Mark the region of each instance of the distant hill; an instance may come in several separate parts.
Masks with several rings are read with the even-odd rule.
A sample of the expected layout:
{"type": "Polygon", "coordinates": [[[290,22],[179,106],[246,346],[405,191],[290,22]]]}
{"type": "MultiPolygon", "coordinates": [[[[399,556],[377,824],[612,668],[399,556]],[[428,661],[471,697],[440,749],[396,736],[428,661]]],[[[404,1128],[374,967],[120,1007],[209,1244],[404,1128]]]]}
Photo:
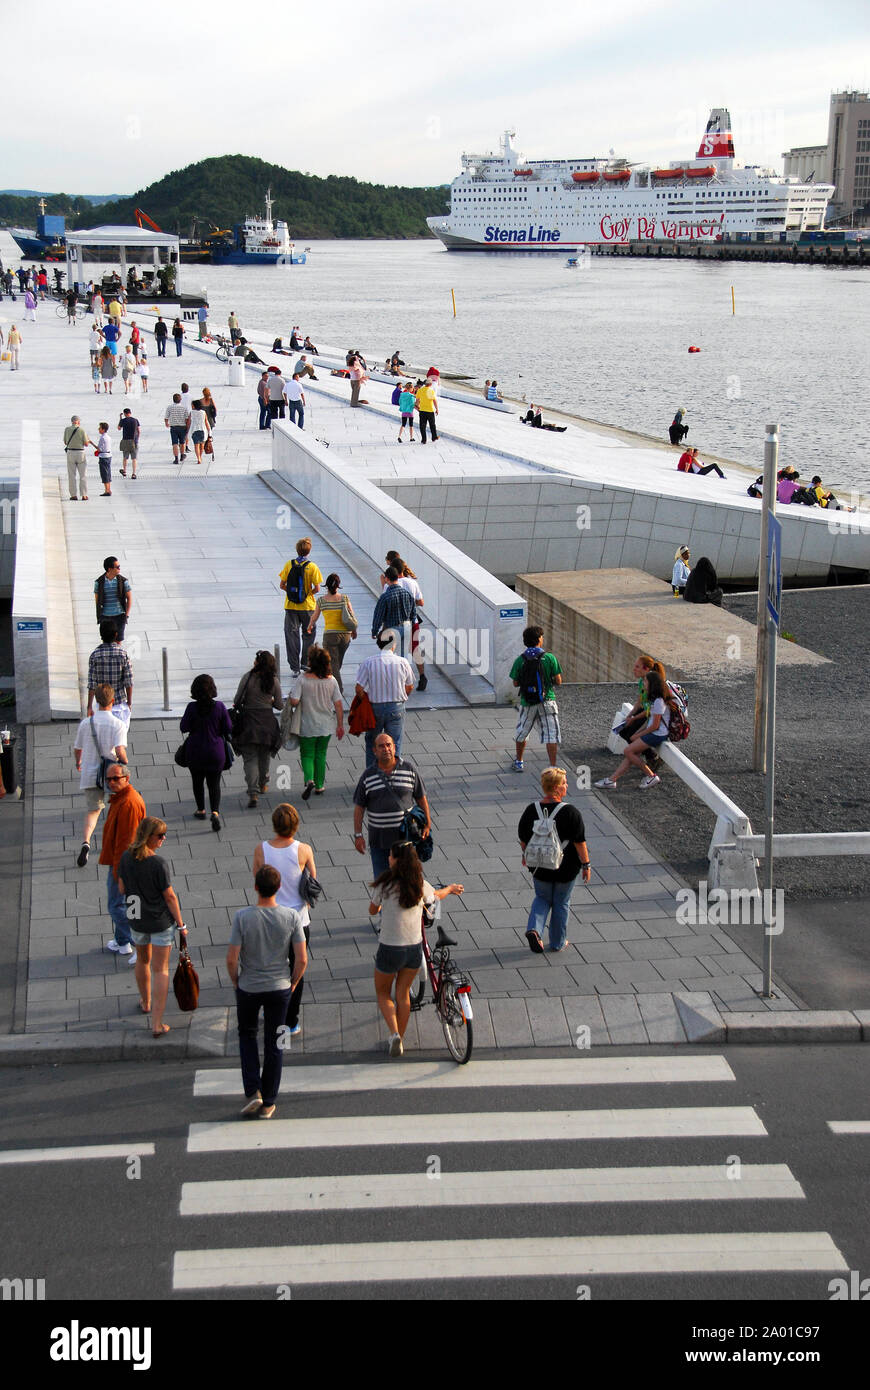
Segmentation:
{"type": "MultiPolygon", "coordinates": [[[[446,187],[416,188],[368,184],[349,177],[330,176],[323,178],[294,171],[249,156],[231,155],[205,159],[168,175],[136,193],[93,207],[83,196],[45,195],[47,212],[65,214],[69,226],[78,229],[109,223],[132,224],[137,206],[163,229],[184,235],[208,233],[213,225],[225,229],[249,216],[264,211],[265,189],[271,188],[274,220],[286,220],[293,238],[416,238],[430,235],[425,218],[448,210],[446,187]]],[[[37,199],[0,193],[0,219],[8,223],[34,225],[37,199]]]]}
{"type": "MultiPolygon", "coordinates": [[[[47,201],[54,197],[65,197],[66,195],[57,195],[42,191],[14,189],[2,189],[0,193],[0,197],[7,195],[15,197],[38,200],[43,197],[47,201]]],[[[115,193],[106,195],[70,195],[75,199],[83,199],[95,206],[111,201],[122,199],[128,195],[115,193]]]]}

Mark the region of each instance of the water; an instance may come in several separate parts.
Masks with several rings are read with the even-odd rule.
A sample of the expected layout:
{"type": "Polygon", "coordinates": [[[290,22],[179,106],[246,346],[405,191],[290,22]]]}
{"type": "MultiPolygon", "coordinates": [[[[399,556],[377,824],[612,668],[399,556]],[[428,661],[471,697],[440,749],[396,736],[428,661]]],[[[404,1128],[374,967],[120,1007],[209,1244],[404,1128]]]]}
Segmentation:
{"type": "Polygon", "coordinates": [[[771,420],[782,425],[780,458],[807,476],[819,471],[830,484],[865,491],[870,487],[866,447],[870,427],[867,385],[870,270],[827,270],[822,267],[586,257],[577,269],[568,269],[561,255],[448,254],[436,241],[313,242],[307,266],[289,267],[183,267],[183,288],[208,290],[213,326],[222,326],[233,308],[245,327],[287,338],[295,322],[319,345],[358,346],[372,357],[399,349],[407,363],[467,375],[475,384],[495,376],[504,394],[664,439],[676,408],[685,406],[692,445],[761,469],[765,426],[771,420]],[[451,288],[456,291],[457,317],[452,316],[451,288]],[[734,285],[737,313],[730,312],[734,285]]]}

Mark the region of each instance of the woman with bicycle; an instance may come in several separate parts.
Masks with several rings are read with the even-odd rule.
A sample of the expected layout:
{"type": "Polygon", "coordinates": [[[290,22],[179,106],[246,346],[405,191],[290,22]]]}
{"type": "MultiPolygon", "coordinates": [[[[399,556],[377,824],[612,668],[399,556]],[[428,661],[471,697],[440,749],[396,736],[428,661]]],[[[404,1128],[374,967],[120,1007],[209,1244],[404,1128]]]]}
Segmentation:
{"type": "Polygon", "coordinates": [[[372,918],[380,914],[379,934],[380,940],[375,960],[374,981],[378,1007],[390,1031],[389,1055],[394,1058],[402,1056],[404,1035],[411,1012],[410,988],[422,965],[422,914],[424,907],[453,894],[463,894],[463,884],[452,884],[437,890],[425,880],[421,863],[413,843],[406,840],[395,843],[389,850],[389,868],[374,881],[369,912],[372,918]],[[395,979],[395,1001],[391,993],[395,979]]]}

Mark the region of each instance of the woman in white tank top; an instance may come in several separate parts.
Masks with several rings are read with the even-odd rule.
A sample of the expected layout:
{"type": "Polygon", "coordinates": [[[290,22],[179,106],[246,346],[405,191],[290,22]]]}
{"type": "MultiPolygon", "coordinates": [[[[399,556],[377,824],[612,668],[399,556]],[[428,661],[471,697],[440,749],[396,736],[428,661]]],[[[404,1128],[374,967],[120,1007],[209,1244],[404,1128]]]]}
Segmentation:
{"type": "MultiPolygon", "coordinates": [[[[254,877],[265,863],[275,868],[281,873],[281,884],[275,896],[279,906],[293,908],[301,913],[307,944],[309,940],[309,907],[299,896],[299,884],[303,870],[307,868],[310,874],[316,877],[316,869],[311,845],[294,840],[299,821],[298,812],[289,803],[283,803],[276,808],[272,815],[272,822],[275,834],[271,840],[260,842],[255,849],[253,859],[253,871],[254,877]]],[[[292,1036],[301,1033],[299,1014],[304,985],[304,975],[290,997],[286,1020],[292,1036]]],[[[295,961],[292,942],[288,953],[291,970],[295,961]]]]}

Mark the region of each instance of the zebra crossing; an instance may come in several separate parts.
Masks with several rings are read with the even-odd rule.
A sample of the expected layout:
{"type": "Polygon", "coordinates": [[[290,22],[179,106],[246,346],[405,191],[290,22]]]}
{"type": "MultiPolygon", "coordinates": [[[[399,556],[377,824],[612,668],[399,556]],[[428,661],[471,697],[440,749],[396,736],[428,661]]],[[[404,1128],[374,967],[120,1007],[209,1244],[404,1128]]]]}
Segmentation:
{"type": "Polygon", "coordinates": [[[175,1292],[370,1285],[463,1279],[525,1279],[542,1276],[829,1273],[847,1270],[848,1264],[827,1231],[804,1231],[776,1208],[766,1223],[755,1206],[745,1222],[738,1215],[746,1203],[782,1202],[797,1213],[807,1194],[786,1163],[743,1161],[726,1152],[738,1138],[751,1141],[754,1159],[771,1138],[753,1105],[680,1103],[679,1087],[714,1085],[727,1090],[737,1081],[725,1056],[488,1060],[463,1069],[443,1061],[285,1068],[278,1118],[264,1124],[237,1119],[238,1069],[199,1070],[193,1094],[229,1116],[189,1124],[185,1152],[198,1177],[182,1183],[178,1214],[201,1239],[173,1252],[172,1287],[175,1292]],[[596,1089],[651,1086],[669,1086],[669,1104],[585,1108],[596,1089]],[[439,1239],[421,1239],[420,1213],[455,1211],[488,1223],[482,1238],[454,1238],[466,1217],[446,1220],[439,1239]],[[558,1212],[560,1235],[548,1234],[552,1217],[540,1234],[505,1235],[513,1212],[558,1212]],[[662,1207],[658,1229],[611,1234],[620,1205],[635,1222],[637,1205],[662,1207]],[[656,1139],[683,1146],[691,1163],[643,1163],[645,1144],[656,1139]],[[571,1087],[572,1108],[531,1108],[527,1096],[544,1105],[549,1088],[571,1087]],[[533,1183],[527,1165],[509,1166],[514,1144],[536,1144],[533,1183]],[[371,1213],[387,1240],[360,1240],[359,1214],[371,1213]],[[697,1231],[676,1220],[675,1203],[698,1203],[697,1231]],[[550,1148],[569,1144],[571,1165],[547,1166],[550,1148]],[[602,1145],[618,1147],[618,1162],[595,1166],[602,1145]],[[242,1177],[198,1176],[226,1162],[242,1177]],[[438,1092],[456,1096],[456,1109],[438,1108],[438,1092]],[[457,1092],[471,1092],[475,1110],[463,1110],[457,1092]],[[266,1216],[275,1244],[252,1243],[262,1237],[266,1216]],[[371,1096],[390,1109],[373,1114],[371,1096]],[[734,1214],[723,1231],[722,1211],[734,1214]]]}

